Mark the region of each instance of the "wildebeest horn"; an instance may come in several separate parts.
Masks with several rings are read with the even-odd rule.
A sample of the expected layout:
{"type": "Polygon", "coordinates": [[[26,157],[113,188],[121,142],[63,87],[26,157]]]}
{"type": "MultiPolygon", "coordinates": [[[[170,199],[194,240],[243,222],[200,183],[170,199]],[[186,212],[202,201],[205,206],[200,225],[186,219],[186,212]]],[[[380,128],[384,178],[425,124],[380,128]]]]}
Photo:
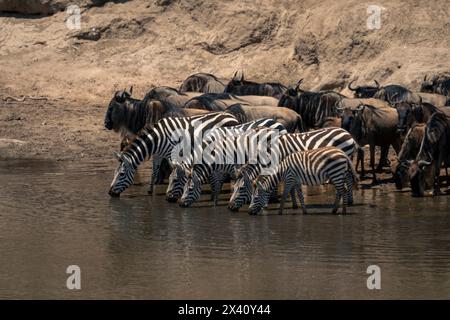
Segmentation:
{"type": "Polygon", "coordinates": [[[352,83],[356,80],[351,81],[348,85],[348,89],[352,91],[356,91],[357,89],[358,88],[353,88],[351,87],[352,83]]]}
{"type": "Polygon", "coordinates": [[[380,84],[376,81],[378,80],[374,80],[375,84],[376,84],[377,88],[380,88],[380,84]]]}
{"type": "Polygon", "coordinates": [[[398,97],[398,92],[397,92],[392,95],[387,97],[387,102],[391,105],[393,106],[395,104],[394,99],[397,95],[398,97]]]}
{"type": "Polygon", "coordinates": [[[425,75],[423,81],[426,81],[427,77],[427,75],[425,75]]]}
{"type": "Polygon", "coordinates": [[[364,109],[365,105],[363,104],[359,105],[355,110],[360,111],[364,109]]]}
{"type": "Polygon", "coordinates": [[[305,78],[303,78],[299,80],[296,85],[295,90],[297,90],[301,87],[300,86],[302,83],[304,79],[305,78]]]}
{"type": "Polygon", "coordinates": [[[406,162],[410,165],[412,165],[414,162],[414,160],[406,160],[406,162]]]}
{"type": "Polygon", "coordinates": [[[131,86],[130,89],[129,93],[130,93],[131,96],[133,91],[133,86],[131,86]]]}
{"type": "Polygon", "coordinates": [[[430,165],[431,163],[431,162],[423,160],[420,160],[416,163],[418,163],[419,167],[426,166],[430,165]]]}

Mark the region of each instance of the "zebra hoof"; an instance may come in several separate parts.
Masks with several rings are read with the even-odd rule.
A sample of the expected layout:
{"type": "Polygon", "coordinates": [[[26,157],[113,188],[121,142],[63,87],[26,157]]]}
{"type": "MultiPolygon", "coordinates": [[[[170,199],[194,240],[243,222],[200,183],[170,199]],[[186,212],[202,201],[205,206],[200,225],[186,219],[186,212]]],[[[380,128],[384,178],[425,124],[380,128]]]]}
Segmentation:
{"type": "Polygon", "coordinates": [[[332,211],[332,214],[337,214],[338,208],[334,208],[332,211]]]}

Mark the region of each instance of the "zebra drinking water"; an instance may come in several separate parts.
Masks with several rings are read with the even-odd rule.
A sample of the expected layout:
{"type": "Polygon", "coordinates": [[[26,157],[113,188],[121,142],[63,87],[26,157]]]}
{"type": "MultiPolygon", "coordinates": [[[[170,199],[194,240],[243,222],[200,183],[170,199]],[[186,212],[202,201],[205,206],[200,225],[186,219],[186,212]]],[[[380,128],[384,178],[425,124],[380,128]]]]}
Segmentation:
{"type": "MultiPolygon", "coordinates": [[[[282,134],[287,132],[283,125],[272,119],[260,119],[248,122],[243,124],[231,127],[217,128],[209,132],[207,136],[214,135],[216,140],[222,137],[227,137],[231,132],[236,133],[244,133],[251,129],[267,127],[277,130],[282,134]]],[[[174,167],[169,178],[169,184],[166,193],[166,200],[170,202],[175,202],[182,196],[184,187],[187,180],[186,172],[192,169],[192,163],[187,163],[173,163],[174,167]]],[[[212,196],[216,195],[213,191],[212,196]]]]}
{"type": "Polygon", "coordinates": [[[295,192],[297,192],[303,213],[306,214],[306,208],[302,191],[302,185],[306,185],[310,186],[323,184],[329,181],[336,187],[336,198],[332,212],[336,214],[342,197],[343,199],[342,213],[345,214],[347,203],[349,196],[352,192],[352,185],[357,182],[357,176],[350,159],[343,150],[333,147],[326,147],[317,149],[297,152],[286,157],[278,166],[276,171],[272,174],[264,176],[259,176],[255,182],[255,188],[249,208],[249,214],[257,214],[267,203],[271,192],[282,180],[286,184],[282,196],[279,210],[279,214],[282,214],[286,198],[290,193],[293,203],[293,207],[297,208],[295,196],[295,192]]]}
{"type": "Polygon", "coordinates": [[[200,197],[201,189],[201,185],[209,181],[213,196],[214,204],[217,205],[218,195],[222,186],[225,175],[232,175],[235,171],[235,166],[251,161],[259,161],[263,158],[274,166],[278,159],[268,159],[269,155],[278,155],[277,146],[278,137],[285,135],[286,131],[281,125],[276,124],[270,128],[257,128],[251,131],[233,130],[233,128],[223,128],[223,130],[214,130],[214,134],[206,137],[203,142],[204,150],[210,149],[213,152],[206,152],[203,162],[194,164],[187,173],[189,179],[185,184],[183,194],[180,200],[180,206],[184,207],[189,206],[200,197]],[[219,160],[226,156],[226,161],[219,160]]]}
{"type": "MultiPolygon", "coordinates": [[[[115,153],[120,163],[115,173],[109,192],[112,197],[116,197],[133,183],[134,175],[139,164],[147,158],[153,155],[153,170],[149,188],[149,193],[153,193],[153,185],[156,179],[162,159],[170,159],[172,155],[172,151],[176,145],[179,145],[180,139],[190,139],[192,149],[195,144],[191,142],[199,139],[201,140],[205,132],[217,127],[227,126],[231,126],[239,124],[238,120],[232,115],[226,112],[220,112],[181,118],[165,118],[160,120],[152,127],[145,127],[122,153],[115,153]],[[174,139],[174,132],[180,132],[185,136],[178,139],[174,139]]],[[[192,153],[185,156],[192,156],[192,153]]]]}
{"type": "MultiPolygon", "coordinates": [[[[351,158],[357,148],[357,144],[349,133],[345,129],[334,127],[330,127],[307,132],[305,133],[287,134],[280,137],[279,142],[280,155],[279,156],[280,160],[295,152],[309,150],[329,146],[337,147],[343,151],[351,158]]],[[[261,171],[261,167],[259,163],[255,164],[246,165],[239,169],[235,175],[236,179],[235,183],[233,187],[233,192],[228,205],[228,208],[233,211],[238,211],[244,204],[249,202],[251,198],[253,188],[252,181],[257,178],[261,171]]],[[[353,200],[351,197],[348,202],[351,204],[353,200]]]]}

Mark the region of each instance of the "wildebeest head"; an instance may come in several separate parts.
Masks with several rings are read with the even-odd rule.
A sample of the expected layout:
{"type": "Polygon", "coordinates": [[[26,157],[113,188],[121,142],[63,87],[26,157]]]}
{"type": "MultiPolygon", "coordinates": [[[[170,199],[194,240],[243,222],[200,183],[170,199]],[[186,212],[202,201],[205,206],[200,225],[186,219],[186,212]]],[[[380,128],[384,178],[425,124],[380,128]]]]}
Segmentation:
{"type": "Polygon", "coordinates": [[[354,92],[355,99],[356,98],[372,98],[375,94],[380,88],[380,84],[375,80],[374,81],[376,85],[377,86],[364,86],[352,87],[352,83],[356,80],[354,80],[348,84],[348,89],[354,92]]]}
{"type": "Polygon", "coordinates": [[[243,86],[245,83],[244,77],[244,73],[242,72],[238,74],[238,71],[236,71],[233,77],[226,86],[224,91],[225,93],[232,92],[235,87],[243,86]]]}
{"type": "Polygon", "coordinates": [[[428,166],[420,166],[417,161],[408,161],[409,165],[408,174],[410,182],[412,197],[423,197],[425,193],[425,190],[432,188],[434,183],[435,175],[434,177],[435,162],[428,166]]]}
{"type": "Polygon", "coordinates": [[[353,130],[356,126],[360,125],[360,120],[361,114],[363,111],[365,107],[365,105],[360,105],[356,108],[346,108],[340,109],[341,113],[341,127],[349,132],[353,130]]]}
{"type": "Polygon", "coordinates": [[[427,79],[427,77],[425,74],[424,79],[421,84],[421,88],[420,91],[423,92],[431,93],[435,92],[436,81],[437,77],[435,76],[432,77],[427,79]]]}
{"type": "Polygon", "coordinates": [[[415,115],[417,112],[416,108],[420,108],[420,105],[418,105],[406,102],[401,102],[394,104],[395,109],[396,109],[398,114],[398,118],[397,131],[402,134],[405,134],[415,121],[416,119],[415,115]]]}
{"type": "Polygon", "coordinates": [[[403,161],[398,163],[394,171],[393,176],[396,188],[400,190],[408,184],[409,180],[409,168],[410,166],[408,162],[403,162],[403,161]]]}
{"type": "Polygon", "coordinates": [[[123,116],[119,113],[123,112],[121,107],[127,100],[131,98],[133,87],[131,87],[129,93],[125,90],[116,92],[110,102],[106,113],[104,121],[104,125],[106,129],[110,130],[114,129],[115,131],[119,131],[119,126],[114,124],[114,119],[118,119],[119,116],[123,116]]]}
{"type": "Polygon", "coordinates": [[[408,174],[410,178],[411,188],[411,192],[413,197],[423,197],[424,195],[425,187],[424,174],[423,169],[421,169],[416,161],[411,161],[410,164],[408,171],[408,174]]]}
{"type": "Polygon", "coordinates": [[[279,101],[278,106],[287,107],[294,109],[295,103],[296,98],[298,97],[299,93],[304,92],[300,87],[301,83],[302,83],[303,79],[300,79],[295,86],[291,86],[287,88],[287,89],[281,96],[279,101]]]}

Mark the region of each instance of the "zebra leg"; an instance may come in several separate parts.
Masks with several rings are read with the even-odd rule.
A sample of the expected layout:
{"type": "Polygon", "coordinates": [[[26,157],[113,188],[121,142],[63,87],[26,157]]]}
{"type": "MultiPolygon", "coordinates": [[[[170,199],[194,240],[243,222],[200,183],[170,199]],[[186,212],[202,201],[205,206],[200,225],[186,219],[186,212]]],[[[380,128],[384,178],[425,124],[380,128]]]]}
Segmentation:
{"type": "MultiPolygon", "coordinates": [[[[332,212],[332,214],[336,214],[338,210],[340,202],[342,197],[346,197],[346,192],[344,184],[344,179],[341,179],[337,181],[333,181],[334,186],[335,184],[336,192],[336,198],[332,212]]],[[[347,201],[345,199],[344,202],[342,213],[344,214],[346,213],[346,209],[345,206],[347,201]]]]}
{"type": "Polygon", "coordinates": [[[213,172],[210,179],[211,189],[211,199],[213,202],[215,207],[216,205],[217,207],[219,195],[223,185],[224,177],[222,173],[217,171],[216,171],[214,172],[213,172]]]}
{"type": "Polygon", "coordinates": [[[283,193],[281,198],[279,210],[278,214],[282,215],[283,213],[283,212],[285,201],[287,197],[291,192],[292,187],[291,183],[289,183],[286,181],[283,193]]]}
{"type": "Polygon", "coordinates": [[[351,206],[353,203],[353,174],[351,171],[347,171],[346,178],[347,196],[348,201],[348,205],[351,206]]]}
{"type": "Polygon", "coordinates": [[[148,194],[153,194],[154,186],[156,180],[157,180],[159,173],[160,165],[161,167],[162,158],[154,156],[152,162],[152,172],[151,181],[150,179],[148,194]]]}
{"type": "Polygon", "coordinates": [[[300,203],[302,210],[303,214],[307,214],[306,206],[305,204],[304,197],[302,191],[302,187],[300,183],[299,182],[296,186],[296,190],[299,198],[300,199],[300,203]]]}
{"type": "Polygon", "coordinates": [[[269,203],[277,203],[279,202],[278,197],[278,186],[276,186],[272,192],[271,192],[269,200],[269,203]]]}
{"type": "Polygon", "coordinates": [[[295,188],[291,188],[290,194],[293,205],[292,206],[293,209],[297,209],[298,207],[297,201],[296,199],[296,195],[295,188]]]}

